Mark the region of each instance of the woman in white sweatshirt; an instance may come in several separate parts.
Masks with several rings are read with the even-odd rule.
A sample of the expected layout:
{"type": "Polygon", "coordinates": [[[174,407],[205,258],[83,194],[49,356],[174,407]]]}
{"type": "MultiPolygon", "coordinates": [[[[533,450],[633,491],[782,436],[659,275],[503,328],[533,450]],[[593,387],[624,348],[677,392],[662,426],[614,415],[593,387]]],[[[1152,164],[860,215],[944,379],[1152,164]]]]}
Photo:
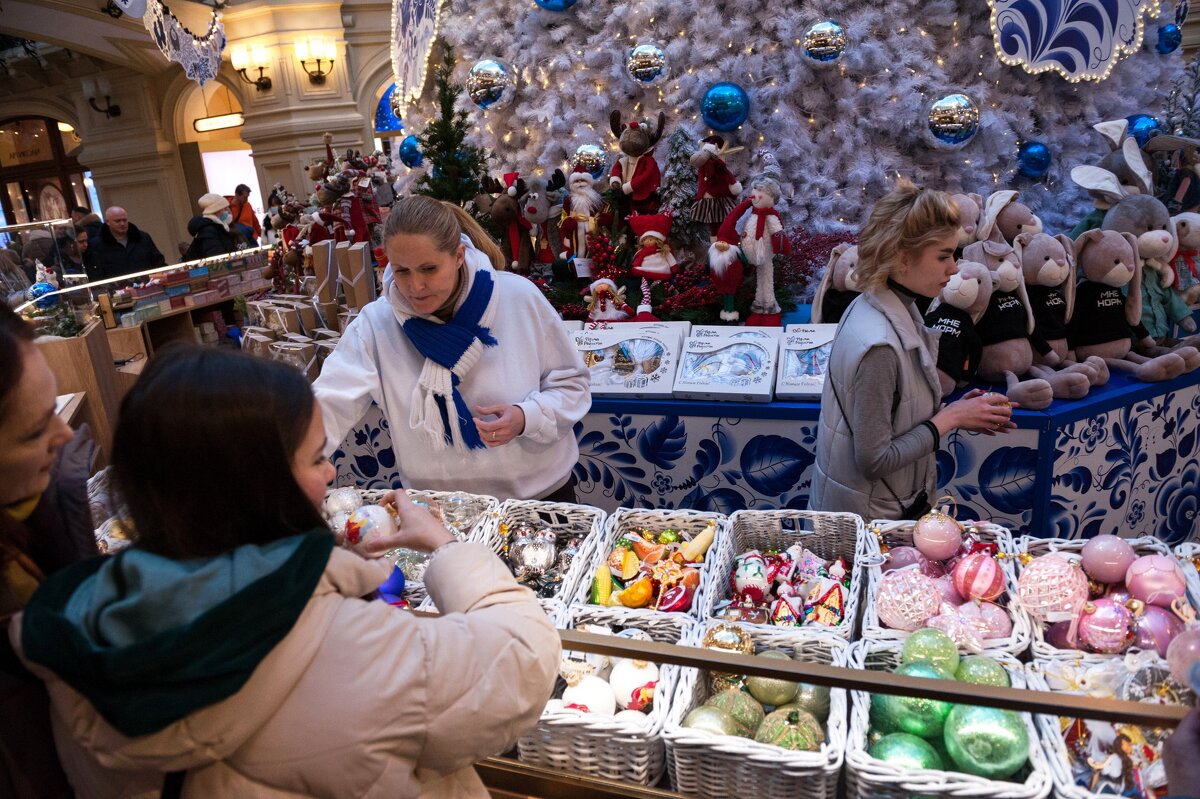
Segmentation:
{"type": "Polygon", "coordinates": [[[314,386],[323,414],[331,452],[375,401],[388,420],[400,479],[407,488],[483,493],[503,498],[574,501],[572,470],[579,457],[573,428],[590,407],[588,373],[552,306],[529,279],[496,269],[505,262],[495,244],[466,212],[454,205],[421,196],[399,198],[387,218],[383,241],[389,262],[381,297],[367,306],[347,328],[314,386]]]}

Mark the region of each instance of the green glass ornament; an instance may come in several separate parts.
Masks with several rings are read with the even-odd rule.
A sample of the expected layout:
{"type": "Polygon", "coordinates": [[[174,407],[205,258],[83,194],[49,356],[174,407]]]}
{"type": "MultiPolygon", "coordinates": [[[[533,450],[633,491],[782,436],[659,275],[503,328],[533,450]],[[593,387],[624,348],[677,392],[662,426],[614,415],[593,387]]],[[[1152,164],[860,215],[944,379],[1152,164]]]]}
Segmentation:
{"type": "Polygon", "coordinates": [[[886,735],[868,749],[868,753],[875,758],[902,769],[944,769],[944,764],[936,751],[926,740],[910,734],[901,732],[886,735]]]}
{"type": "Polygon", "coordinates": [[[940,630],[925,628],[913,632],[904,643],[901,654],[902,664],[917,663],[928,663],[943,669],[954,675],[960,663],[960,657],[954,642],[950,637],[940,630]]]}
{"type": "MultiPolygon", "coordinates": [[[[747,688],[753,698],[766,705],[777,706],[792,702],[798,693],[799,682],[774,678],[755,676],[750,676],[745,679],[747,688]]],[[[767,650],[757,655],[762,658],[780,660],[792,660],[786,653],[775,650],[767,650]]]]}
{"type": "Polygon", "coordinates": [[[956,705],[945,721],[944,736],[946,748],[955,766],[963,772],[991,779],[1006,779],[1021,769],[1029,756],[1029,738],[1025,723],[1017,713],[997,708],[956,705]]]}
{"type": "Polygon", "coordinates": [[[825,686],[821,686],[800,682],[798,686],[797,693],[793,700],[785,705],[778,706],[777,709],[791,708],[796,707],[807,711],[819,720],[828,718],[830,706],[830,689],[825,686]]]}
{"type": "Polygon", "coordinates": [[[756,700],[744,691],[736,688],[729,688],[718,693],[709,698],[705,705],[717,708],[730,716],[734,721],[737,727],[736,735],[741,737],[752,738],[763,720],[765,715],[763,708],[756,700]]]}
{"type": "Polygon", "coordinates": [[[866,739],[868,751],[885,736],[885,734],[873,728],[868,731],[866,739]]]}
{"type": "Polygon", "coordinates": [[[781,711],[777,710],[766,716],[755,735],[754,740],[761,743],[771,744],[795,751],[818,751],[825,739],[825,733],[821,724],[810,714],[801,710],[781,711]]]}
{"type": "Polygon", "coordinates": [[[707,705],[703,705],[694,709],[686,715],[681,723],[683,727],[700,730],[718,735],[737,736],[737,724],[731,716],[718,708],[707,705]]]}
{"type": "Polygon", "coordinates": [[[956,679],[962,682],[974,684],[1010,687],[1011,683],[1008,673],[998,661],[990,657],[977,655],[973,655],[962,659],[956,673],[956,679]]]}
{"type": "MultiPolygon", "coordinates": [[[[947,702],[922,698],[887,695],[872,695],[872,723],[881,730],[906,732],[924,738],[935,738],[942,735],[945,720],[953,705],[947,702]]],[[[899,666],[894,673],[910,676],[937,679],[953,679],[952,675],[944,670],[926,663],[912,663],[899,666]]]]}

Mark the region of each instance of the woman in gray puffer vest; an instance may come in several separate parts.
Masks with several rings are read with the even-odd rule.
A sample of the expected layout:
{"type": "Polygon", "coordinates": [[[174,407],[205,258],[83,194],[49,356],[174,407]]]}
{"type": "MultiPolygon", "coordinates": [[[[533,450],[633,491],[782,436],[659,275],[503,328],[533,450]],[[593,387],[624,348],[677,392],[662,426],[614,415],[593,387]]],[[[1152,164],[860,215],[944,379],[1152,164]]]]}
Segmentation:
{"type": "Polygon", "coordinates": [[[831,352],[822,400],[810,510],[854,512],[866,520],[914,518],[927,510],[934,496],[936,475],[935,455],[942,436],[957,428],[993,433],[1012,429],[1010,401],[1002,395],[976,390],[943,407],[937,369],[938,334],[924,326],[921,313],[957,271],[954,255],[959,227],[957,209],[946,193],[916,187],[902,178],[894,190],[877,203],[859,237],[856,277],[864,292],[850,304],[840,323],[831,352]]]}

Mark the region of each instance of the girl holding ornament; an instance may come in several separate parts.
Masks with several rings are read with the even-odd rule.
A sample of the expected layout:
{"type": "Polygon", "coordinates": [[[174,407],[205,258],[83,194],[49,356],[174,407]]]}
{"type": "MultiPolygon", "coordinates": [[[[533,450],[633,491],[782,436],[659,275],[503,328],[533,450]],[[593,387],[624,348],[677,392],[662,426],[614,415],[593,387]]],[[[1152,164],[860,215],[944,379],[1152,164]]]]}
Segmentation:
{"type": "Polygon", "coordinates": [[[958,269],[953,257],[959,230],[958,210],[944,192],[920,189],[902,178],[893,191],[878,202],[859,238],[859,265],[856,272],[863,293],[849,305],[835,336],[822,400],[815,467],[809,506],[813,510],[850,511],[869,519],[915,519],[927,512],[935,487],[935,454],[944,435],[957,428],[989,433],[1006,432],[1016,425],[1011,422],[1012,404],[1002,395],[971,390],[960,400],[943,406],[937,369],[937,334],[924,326],[917,304],[936,297],[958,269]]]}
{"type": "Polygon", "coordinates": [[[559,656],[559,638],[529,590],[519,587],[504,564],[486,546],[460,541],[400,491],[386,498],[399,518],[399,531],[373,542],[374,554],[400,546],[432,553],[422,580],[447,617],[427,620],[363,598],[387,580],[394,566],[336,546],[319,510],[334,470],[324,456],[326,436],[322,417],[305,377],[289,366],[215,348],[189,347],[156,356],[123,402],[114,439],[112,474],[137,532],[133,546],[116,556],[86,561],[47,578],[12,625],[10,639],[24,663],[48,686],[60,752],[71,782],[94,796],[227,796],[359,796],[488,797],[471,764],[480,757],[503,749],[537,719],[553,684],[559,656]]]}
{"type": "Polygon", "coordinates": [[[331,453],[374,401],[388,419],[401,483],[410,488],[451,491],[464,490],[505,498],[575,501],[572,472],[579,455],[572,427],[590,408],[589,374],[550,303],[528,279],[502,270],[505,260],[496,245],[470,216],[456,206],[421,196],[407,196],[395,202],[385,225],[384,246],[389,262],[382,293],[347,328],[313,387],[322,406],[331,453]]]}

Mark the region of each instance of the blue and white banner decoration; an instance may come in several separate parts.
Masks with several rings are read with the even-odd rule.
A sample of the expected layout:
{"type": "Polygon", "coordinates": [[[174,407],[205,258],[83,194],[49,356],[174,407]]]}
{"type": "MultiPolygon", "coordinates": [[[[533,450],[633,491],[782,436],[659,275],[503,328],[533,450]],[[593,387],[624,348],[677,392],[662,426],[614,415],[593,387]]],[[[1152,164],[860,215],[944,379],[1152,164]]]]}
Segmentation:
{"type": "Polygon", "coordinates": [[[147,5],[147,0],[114,0],[115,5],[125,14],[131,17],[142,17],[146,11],[147,5]]]}
{"type": "Polygon", "coordinates": [[[144,25],[151,34],[157,46],[166,58],[181,65],[187,77],[203,86],[206,82],[215,78],[220,68],[222,55],[226,42],[224,28],[214,8],[206,34],[197,36],[181,23],[161,0],[149,0],[143,19],[144,25]]]}
{"type": "Polygon", "coordinates": [[[1181,0],[1175,8],[1175,24],[1182,27],[1188,18],[1190,7],[1189,0],[1181,0]]]}
{"type": "Polygon", "coordinates": [[[396,85],[392,106],[401,115],[407,103],[419,99],[425,83],[428,61],[439,26],[442,0],[393,0],[392,21],[392,44],[391,51],[393,71],[396,85]]]}
{"type": "Polygon", "coordinates": [[[1018,65],[1033,74],[1054,70],[1069,81],[1104,80],[1122,57],[1137,51],[1142,43],[1144,28],[1144,12],[1158,7],[1158,0],[988,0],[991,7],[991,25],[996,52],[1001,61],[1009,65],[1018,65]]]}

